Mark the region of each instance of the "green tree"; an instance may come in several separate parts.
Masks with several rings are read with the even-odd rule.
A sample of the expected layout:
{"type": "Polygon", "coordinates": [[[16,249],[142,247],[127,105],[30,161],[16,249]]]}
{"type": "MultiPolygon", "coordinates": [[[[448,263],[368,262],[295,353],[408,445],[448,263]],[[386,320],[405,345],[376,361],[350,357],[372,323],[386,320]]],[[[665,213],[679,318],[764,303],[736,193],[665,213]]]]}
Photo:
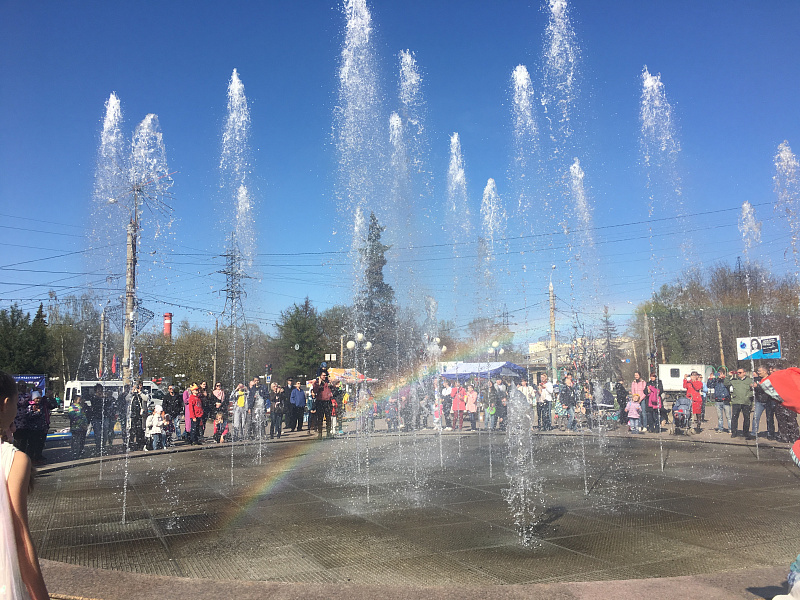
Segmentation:
{"type": "Polygon", "coordinates": [[[307,296],[302,304],[295,304],[290,308],[282,312],[276,326],[278,335],[275,340],[275,349],[281,359],[275,370],[275,375],[281,382],[289,377],[293,378],[298,377],[310,378],[316,376],[317,368],[322,359],[323,351],[321,344],[322,334],[319,316],[307,296]]]}
{"type": "Polygon", "coordinates": [[[359,358],[359,364],[364,364],[367,376],[385,379],[388,374],[396,372],[397,368],[398,356],[404,356],[403,352],[398,352],[397,327],[397,310],[393,288],[385,282],[383,271],[386,262],[385,253],[391,247],[381,243],[381,236],[385,228],[380,225],[375,214],[371,213],[367,232],[366,245],[359,250],[363,269],[363,282],[356,298],[354,328],[356,333],[363,333],[366,340],[372,343],[372,349],[363,355],[363,362],[359,358]]]}
{"type": "Polygon", "coordinates": [[[26,347],[28,334],[30,327],[30,314],[24,314],[15,302],[9,309],[0,309],[0,369],[12,373],[25,373],[30,372],[27,367],[26,347]]]}
{"type": "Polygon", "coordinates": [[[53,364],[48,335],[48,328],[45,316],[43,304],[40,304],[36,314],[27,331],[25,338],[25,346],[26,368],[29,373],[47,373],[53,364]]]}
{"type": "Polygon", "coordinates": [[[608,306],[605,305],[601,323],[601,342],[602,346],[601,365],[601,375],[604,381],[617,381],[621,375],[621,354],[617,342],[618,335],[616,327],[610,316],[608,306]]]}

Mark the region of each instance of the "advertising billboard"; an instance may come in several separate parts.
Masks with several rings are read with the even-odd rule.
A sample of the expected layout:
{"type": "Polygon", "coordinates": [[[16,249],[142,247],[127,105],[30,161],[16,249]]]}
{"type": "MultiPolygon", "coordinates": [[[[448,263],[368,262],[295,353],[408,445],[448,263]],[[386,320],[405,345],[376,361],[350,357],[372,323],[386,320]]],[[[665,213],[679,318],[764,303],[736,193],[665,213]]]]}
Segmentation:
{"type": "Polygon", "coordinates": [[[781,358],[781,345],[780,336],[755,336],[743,338],[737,338],[737,360],[758,359],[777,359],[781,358]]]}

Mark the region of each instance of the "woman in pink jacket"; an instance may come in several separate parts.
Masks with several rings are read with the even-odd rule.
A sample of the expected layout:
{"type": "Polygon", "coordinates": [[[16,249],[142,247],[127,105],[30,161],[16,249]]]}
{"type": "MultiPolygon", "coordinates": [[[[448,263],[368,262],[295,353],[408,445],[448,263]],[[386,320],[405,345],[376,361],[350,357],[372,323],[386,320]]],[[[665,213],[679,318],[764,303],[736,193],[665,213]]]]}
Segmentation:
{"type": "Polygon", "coordinates": [[[466,396],[466,410],[469,414],[471,426],[471,431],[475,431],[477,428],[477,405],[478,395],[473,385],[468,385],[466,396]]]}
{"type": "Polygon", "coordinates": [[[453,430],[457,429],[456,424],[458,424],[458,430],[463,429],[463,418],[466,407],[465,401],[466,391],[457,383],[452,388],[451,392],[453,420],[453,430]]]}

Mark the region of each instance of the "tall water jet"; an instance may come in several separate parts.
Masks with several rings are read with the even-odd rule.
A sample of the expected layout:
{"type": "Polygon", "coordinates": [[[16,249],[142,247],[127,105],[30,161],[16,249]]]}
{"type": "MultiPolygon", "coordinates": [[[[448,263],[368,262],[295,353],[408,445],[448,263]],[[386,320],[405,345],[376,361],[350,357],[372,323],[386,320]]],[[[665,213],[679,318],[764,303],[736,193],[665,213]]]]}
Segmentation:
{"type": "MultiPolygon", "coordinates": [[[[529,73],[525,65],[517,65],[512,74],[512,109],[514,153],[512,159],[511,177],[517,198],[516,213],[516,220],[520,223],[522,236],[530,236],[533,232],[533,218],[535,190],[535,171],[538,154],[538,128],[533,107],[534,92],[529,73]]],[[[548,221],[552,221],[552,210],[550,204],[545,200],[543,208],[548,221]]]]}
{"type": "Polygon", "coordinates": [[[506,239],[507,223],[507,214],[497,191],[495,180],[490,178],[484,188],[480,210],[481,224],[478,258],[478,271],[481,275],[478,302],[484,313],[482,317],[491,321],[499,313],[500,299],[496,282],[496,274],[503,269],[498,260],[498,254],[505,259],[507,255],[507,243],[506,239]]]}
{"type": "Polygon", "coordinates": [[[252,266],[256,241],[254,225],[255,215],[249,180],[252,169],[249,142],[251,119],[249,106],[245,93],[245,88],[237,69],[234,68],[228,85],[227,96],[227,116],[222,138],[222,146],[219,167],[221,174],[220,184],[223,216],[227,222],[227,230],[236,232],[236,241],[246,267],[252,266]]]}
{"type": "MultiPolygon", "coordinates": [[[[91,215],[92,223],[92,237],[89,243],[94,251],[87,254],[89,261],[94,262],[89,266],[93,272],[102,273],[107,279],[106,284],[121,276],[125,259],[124,233],[128,215],[118,197],[128,189],[128,156],[124,148],[125,142],[122,130],[122,117],[121,104],[117,95],[112,92],[106,102],[96,166],[91,215]]],[[[103,373],[108,370],[104,366],[103,373]]]]}
{"type": "Polygon", "coordinates": [[[447,179],[447,195],[446,220],[452,246],[452,254],[454,259],[453,280],[452,284],[454,296],[453,305],[454,315],[458,318],[459,308],[460,279],[458,274],[465,241],[472,239],[473,232],[467,192],[466,176],[459,134],[455,131],[450,138],[450,158],[447,179]]]}
{"type": "Polygon", "coordinates": [[[584,181],[585,175],[577,156],[570,168],[570,185],[573,202],[573,210],[578,228],[571,233],[578,233],[578,252],[576,256],[579,267],[582,272],[582,278],[591,280],[590,287],[595,299],[599,291],[599,282],[597,278],[597,269],[598,263],[594,245],[593,222],[593,212],[584,181]]]}
{"type": "Polygon", "coordinates": [[[385,120],[381,119],[380,92],[371,38],[372,28],[371,17],[366,0],[344,0],[343,8],[346,19],[344,44],[342,49],[339,76],[338,104],[335,110],[336,132],[336,145],[339,158],[338,206],[341,216],[348,224],[354,221],[352,241],[354,254],[362,247],[365,233],[358,223],[363,225],[365,217],[377,195],[384,165],[382,133],[385,120]],[[352,221],[352,216],[360,213],[360,217],[352,221]]]}
{"type": "Polygon", "coordinates": [[[219,167],[220,173],[221,211],[229,233],[225,250],[226,266],[223,272],[226,276],[226,300],[223,313],[227,322],[231,361],[231,371],[227,374],[229,389],[235,389],[236,385],[243,381],[245,357],[241,350],[240,333],[246,326],[246,317],[243,303],[246,292],[245,283],[253,266],[256,245],[255,220],[253,201],[249,183],[251,169],[249,140],[251,117],[243,83],[235,68],[228,83],[227,98],[227,117],[223,133],[219,167]]]}
{"type": "Polygon", "coordinates": [[[506,432],[508,453],[506,457],[506,473],[509,479],[509,487],[504,490],[504,496],[510,507],[518,535],[523,546],[530,546],[534,543],[533,528],[536,523],[536,513],[537,503],[542,494],[541,482],[537,475],[534,463],[533,440],[533,421],[532,408],[523,393],[513,385],[509,395],[508,412],[508,422],[506,432]]]}
{"type": "MultiPolygon", "coordinates": [[[[677,162],[681,149],[676,130],[676,125],[672,107],[667,98],[666,91],[660,75],[651,75],[646,65],[641,73],[642,87],[640,110],[641,131],[640,136],[640,149],[646,182],[651,253],[652,260],[656,262],[655,252],[652,239],[652,222],[657,219],[676,218],[683,230],[685,211],[683,200],[682,184],[678,169],[677,162]]],[[[681,249],[684,260],[689,264],[693,249],[691,243],[691,236],[681,235],[681,249]]],[[[660,264],[654,264],[651,273],[655,276],[656,269],[660,269],[660,264]]]]}
{"type": "MultiPolygon", "coordinates": [[[[365,304],[361,300],[367,281],[366,275],[368,238],[367,223],[371,212],[376,211],[382,219],[385,215],[374,203],[384,195],[386,124],[382,111],[380,89],[371,38],[372,32],[372,19],[366,0],[344,0],[342,6],[345,19],[345,34],[338,74],[339,78],[338,100],[334,115],[334,136],[338,157],[338,169],[336,195],[341,229],[351,232],[349,249],[352,268],[352,296],[355,300],[355,308],[348,323],[352,337],[374,328],[376,324],[367,322],[370,317],[365,312],[365,304]]],[[[388,357],[387,347],[394,342],[394,332],[388,332],[381,340],[369,339],[388,357]]],[[[353,351],[355,365],[361,364],[362,348],[357,344],[353,351]]]]}
{"type": "Polygon", "coordinates": [[[580,50],[571,24],[569,6],[567,0],[549,0],[549,19],[545,34],[544,54],[544,75],[541,102],[549,127],[549,135],[554,146],[553,153],[558,154],[571,149],[569,143],[574,131],[572,121],[578,94],[578,65],[580,57],[580,50]]]}
{"type": "Polygon", "coordinates": [[[776,172],[774,179],[774,187],[777,197],[774,210],[784,216],[790,231],[790,242],[796,282],[800,276],[800,164],[796,156],[792,151],[787,140],[779,145],[774,161],[776,172]]]}
{"type": "MultiPolygon", "coordinates": [[[[580,64],[581,53],[571,21],[568,0],[549,0],[545,9],[548,13],[548,25],[545,31],[543,54],[543,78],[541,96],[541,104],[548,131],[542,159],[542,197],[546,205],[552,205],[555,215],[563,216],[559,223],[553,222],[550,231],[558,231],[564,236],[563,251],[558,255],[553,255],[553,262],[566,264],[569,288],[573,313],[576,319],[578,312],[577,299],[581,296],[576,290],[575,266],[576,262],[573,252],[574,225],[570,222],[574,214],[571,167],[569,158],[578,155],[575,138],[575,118],[578,108],[580,64]]],[[[551,239],[551,244],[557,248],[562,245],[551,239]]]]}

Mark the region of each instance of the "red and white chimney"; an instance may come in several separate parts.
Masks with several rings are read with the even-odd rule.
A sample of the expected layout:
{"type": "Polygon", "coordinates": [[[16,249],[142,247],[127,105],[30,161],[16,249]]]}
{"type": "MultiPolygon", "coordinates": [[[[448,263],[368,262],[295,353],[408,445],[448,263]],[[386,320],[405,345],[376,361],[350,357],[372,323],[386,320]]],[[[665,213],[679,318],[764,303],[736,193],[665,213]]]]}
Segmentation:
{"type": "Polygon", "coordinates": [[[172,334],[172,323],[173,313],[164,313],[164,317],[163,332],[164,336],[171,340],[172,334]]]}

